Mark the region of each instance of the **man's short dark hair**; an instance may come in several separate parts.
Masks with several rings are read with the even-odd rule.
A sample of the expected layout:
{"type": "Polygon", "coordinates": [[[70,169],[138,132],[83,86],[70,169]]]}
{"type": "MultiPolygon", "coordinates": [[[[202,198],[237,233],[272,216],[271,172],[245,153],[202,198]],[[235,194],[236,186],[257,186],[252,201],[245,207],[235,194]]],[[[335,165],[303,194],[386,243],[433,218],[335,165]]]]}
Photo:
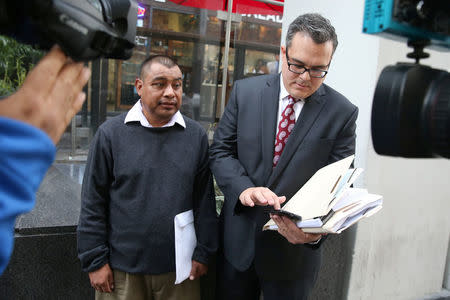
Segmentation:
{"type": "Polygon", "coordinates": [[[143,73],[144,73],[145,68],[149,67],[154,63],[158,63],[168,68],[172,68],[176,66],[179,67],[179,66],[173,58],[169,56],[165,55],[153,55],[148,57],[142,62],[138,76],[139,74],[139,78],[143,79],[144,75],[143,73]]]}
{"type": "Polygon", "coordinates": [[[319,14],[315,13],[309,13],[298,16],[289,26],[288,31],[286,37],[286,48],[289,48],[291,46],[292,40],[296,33],[300,32],[305,33],[312,38],[315,43],[320,44],[330,41],[332,41],[333,47],[333,54],[337,47],[338,43],[337,36],[335,30],[330,21],[319,14]]]}

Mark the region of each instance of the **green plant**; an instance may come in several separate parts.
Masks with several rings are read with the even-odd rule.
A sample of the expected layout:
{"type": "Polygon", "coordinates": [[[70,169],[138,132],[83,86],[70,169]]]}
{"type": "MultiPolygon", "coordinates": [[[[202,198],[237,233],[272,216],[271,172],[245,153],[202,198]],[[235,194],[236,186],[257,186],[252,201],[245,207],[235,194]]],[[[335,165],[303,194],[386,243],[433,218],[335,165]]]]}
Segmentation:
{"type": "Polygon", "coordinates": [[[28,45],[22,44],[11,38],[3,36],[0,36],[0,96],[7,95],[13,93],[16,89],[22,85],[27,73],[43,55],[43,52],[35,49],[28,45]]]}

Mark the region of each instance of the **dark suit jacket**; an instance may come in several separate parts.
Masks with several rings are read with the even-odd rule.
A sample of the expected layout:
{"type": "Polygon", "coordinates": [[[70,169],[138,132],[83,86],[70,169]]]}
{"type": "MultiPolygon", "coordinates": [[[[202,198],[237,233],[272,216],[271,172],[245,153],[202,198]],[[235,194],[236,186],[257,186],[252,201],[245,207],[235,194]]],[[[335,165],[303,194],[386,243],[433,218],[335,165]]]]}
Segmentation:
{"type": "Polygon", "coordinates": [[[213,143],[210,148],[212,172],[225,196],[225,202],[221,213],[222,229],[222,244],[225,257],[238,270],[247,270],[253,261],[257,272],[260,277],[273,280],[310,278],[314,280],[317,275],[320,264],[321,251],[319,245],[292,245],[276,231],[261,231],[262,225],[270,218],[262,207],[243,207],[238,198],[242,191],[250,187],[259,186],[269,187],[275,194],[290,199],[319,168],[355,153],[355,132],[358,109],[343,96],[325,84],[306,100],[303,108],[276,167],[272,168],[280,87],[280,75],[267,75],[236,81],[224,113],[215,132],[213,143]]]}

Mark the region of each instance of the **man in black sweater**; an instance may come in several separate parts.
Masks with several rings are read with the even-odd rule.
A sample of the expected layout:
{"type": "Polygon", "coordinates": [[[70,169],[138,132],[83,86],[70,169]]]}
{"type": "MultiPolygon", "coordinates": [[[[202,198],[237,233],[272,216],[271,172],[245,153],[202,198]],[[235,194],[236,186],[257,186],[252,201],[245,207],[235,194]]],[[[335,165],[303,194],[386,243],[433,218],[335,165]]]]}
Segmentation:
{"type": "Polygon", "coordinates": [[[78,251],[83,270],[89,273],[91,284],[96,290],[96,299],[198,299],[200,295],[199,277],[207,272],[208,257],[217,249],[217,223],[212,175],[209,169],[207,136],[204,129],[196,122],[181,115],[179,111],[182,100],[182,74],[180,68],[171,58],[164,56],[151,56],[141,64],[140,78],[136,79],[135,86],[141,98],[128,112],[111,119],[100,126],[91,145],[82,187],[82,203],[78,231],[78,251]],[[192,255],[192,266],[189,279],[175,286],[175,251],[174,216],[193,209],[195,234],[197,242],[192,255]]]}

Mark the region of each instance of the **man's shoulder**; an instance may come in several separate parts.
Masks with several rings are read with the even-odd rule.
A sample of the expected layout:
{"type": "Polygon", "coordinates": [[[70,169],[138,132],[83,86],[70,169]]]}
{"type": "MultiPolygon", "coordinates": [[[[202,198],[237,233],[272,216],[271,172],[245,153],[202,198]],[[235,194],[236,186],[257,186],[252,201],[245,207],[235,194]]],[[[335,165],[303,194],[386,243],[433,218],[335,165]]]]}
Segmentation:
{"type": "Polygon", "coordinates": [[[238,80],[234,82],[233,88],[232,99],[233,99],[242,105],[250,107],[254,105],[258,102],[269,97],[273,97],[278,98],[278,95],[274,96],[279,91],[280,75],[276,74],[270,74],[268,75],[260,75],[238,80]]]}
{"type": "Polygon", "coordinates": [[[323,93],[328,99],[332,100],[328,102],[338,107],[348,109],[353,111],[356,107],[347,97],[342,94],[331,87],[325,84],[323,84],[322,83],[323,93]]]}
{"type": "Polygon", "coordinates": [[[198,122],[184,115],[182,115],[186,124],[186,130],[196,132],[202,134],[206,134],[206,131],[202,125],[198,122]]]}
{"type": "Polygon", "coordinates": [[[236,81],[235,84],[238,84],[242,86],[247,86],[250,88],[254,88],[255,85],[259,85],[267,83],[273,83],[277,82],[277,79],[279,79],[280,74],[268,74],[266,75],[259,75],[246,78],[242,79],[236,81]]]}

